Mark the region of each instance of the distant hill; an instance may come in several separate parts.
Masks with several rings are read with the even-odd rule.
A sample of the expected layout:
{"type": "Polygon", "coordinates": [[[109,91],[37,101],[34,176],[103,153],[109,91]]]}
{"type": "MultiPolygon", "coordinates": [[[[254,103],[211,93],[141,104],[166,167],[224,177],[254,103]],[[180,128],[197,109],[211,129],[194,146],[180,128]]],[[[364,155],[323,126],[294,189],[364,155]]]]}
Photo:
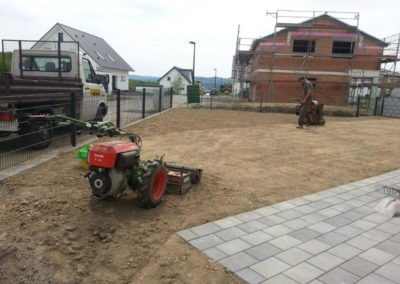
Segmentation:
{"type": "MultiPolygon", "coordinates": [[[[129,76],[130,80],[144,81],[151,82],[157,82],[159,78],[159,77],[152,76],[138,75],[131,75],[129,76]]],[[[213,77],[204,77],[200,76],[195,78],[197,79],[195,80],[202,81],[205,88],[208,89],[212,89],[214,86],[214,82],[215,78],[213,77]]],[[[216,81],[217,89],[221,83],[222,81],[222,84],[227,83],[232,83],[232,79],[228,78],[217,77],[216,81]]]]}
{"type": "MultiPolygon", "coordinates": [[[[213,77],[196,77],[196,81],[197,80],[202,82],[204,87],[210,90],[215,87],[214,86],[215,78],[213,77]]],[[[228,78],[217,77],[216,80],[216,87],[219,88],[220,84],[231,83],[232,83],[232,79],[228,78]]]]}
{"type": "Polygon", "coordinates": [[[136,75],[129,75],[129,79],[132,80],[142,81],[153,82],[157,82],[159,78],[159,77],[152,76],[136,75]]]}

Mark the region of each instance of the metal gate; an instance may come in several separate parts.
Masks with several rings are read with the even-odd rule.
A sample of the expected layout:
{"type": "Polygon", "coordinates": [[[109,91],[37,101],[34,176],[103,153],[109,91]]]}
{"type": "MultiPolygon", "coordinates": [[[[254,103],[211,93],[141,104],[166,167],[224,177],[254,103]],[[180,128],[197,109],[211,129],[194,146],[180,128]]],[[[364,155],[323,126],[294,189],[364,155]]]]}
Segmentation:
{"type": "Polygon", "coordinates": [[[400,97],[383,97],[383,101],[382,99],[381,102],[380,106],[381,112],[380,112],[382,116],[391,117],[395,117],[400,118],[400,97]]]}

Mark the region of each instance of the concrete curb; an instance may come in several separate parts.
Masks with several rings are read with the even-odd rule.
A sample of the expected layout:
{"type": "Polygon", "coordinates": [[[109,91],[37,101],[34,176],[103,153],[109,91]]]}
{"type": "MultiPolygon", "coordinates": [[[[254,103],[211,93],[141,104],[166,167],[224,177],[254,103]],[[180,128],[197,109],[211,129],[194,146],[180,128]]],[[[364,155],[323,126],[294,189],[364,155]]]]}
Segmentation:
{"type": "MultiPolygon", "coordinates": [[[[45,156],[41,157],[40,156],[26,162],[20,165],[9,168],[0,172],[0,181],[4,180],[10,177],[18,174],[24,171],[44,163],[55,158],[60,154],[66,153],[77,149],[85,145],[99,139],[96,137],[91,137],[81,142],[74,147],[68,146],[63,147],[46,153],[45,156]]],[[[155,114],[154,114],[139,120],[135,121],[123,126],[122,128],[126,128],[131,126],[153,118],[168,112],[175,108],[171,108],[155,114]]]]}

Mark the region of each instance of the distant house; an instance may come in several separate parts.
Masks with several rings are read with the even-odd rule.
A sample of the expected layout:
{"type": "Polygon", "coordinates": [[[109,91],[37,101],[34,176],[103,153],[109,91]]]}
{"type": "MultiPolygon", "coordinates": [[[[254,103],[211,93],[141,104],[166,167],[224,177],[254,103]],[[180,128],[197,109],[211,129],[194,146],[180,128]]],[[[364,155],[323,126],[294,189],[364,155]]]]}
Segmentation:
{"type": "Polygon", "coordinates": [[[67,26],[59,23],[57,23],[39,40],[44,41],[74,41],[79,43],[80,52],[85,53],[91,60],[93,67],[98,75],[101,75],[102,82],[106,89],[109,93],[117,89],[128,90],[129,86],[129,71],[134,71],[132,67],[103,39],[99,37],[67,26]]]}
{"type": "Polygon", "coordinates": [[[175,92],[177,93],[184,94],[186,93],[187,87],[188,85],[192,85],[192,70],[190,69],[185,69],[174,66],[173,68],[172,68],[158,80],[159,84],[165,88],[175,87],[175,92]],[[176,85],[180,85],[177,91],[176,89],[176,85]],[[176,83],[180,81],[181,83],[179,84],[176,83]]]}

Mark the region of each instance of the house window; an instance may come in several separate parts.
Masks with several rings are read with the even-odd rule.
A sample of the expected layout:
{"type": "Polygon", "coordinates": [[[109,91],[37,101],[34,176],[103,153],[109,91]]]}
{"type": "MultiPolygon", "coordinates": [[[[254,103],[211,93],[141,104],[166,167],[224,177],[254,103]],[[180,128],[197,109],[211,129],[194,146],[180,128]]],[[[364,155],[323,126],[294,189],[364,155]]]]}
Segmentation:
{"type": "Polygon", "coordinates": [[[294,40],[293,43],[293,52],[306,53],[314,53],[315,51],[315,42],[313,39],[312,41],[306,40],[294,40]]]}
{"type": "Polygon", "coordinates": [[[63,40],[63,33],[59,32],[61,33],[58,33],[58,41],[62,42],[63,40]]]}
{"type": "Polygon", "coordinates": [[[332,52],[334,54],[354,54],[354,42],[342,41],[333,41],[332,52]]]}
{"type": "Polygon", "coordinates": [[[126,81],[126,77],[125,76],[121,76],[121,82],[125,82],[126,81]]]}
{"type": "Polygon", "coordinates": [[[171,81],[171,77],[167,77],[167,80],[170,81],[171,81]]]}

